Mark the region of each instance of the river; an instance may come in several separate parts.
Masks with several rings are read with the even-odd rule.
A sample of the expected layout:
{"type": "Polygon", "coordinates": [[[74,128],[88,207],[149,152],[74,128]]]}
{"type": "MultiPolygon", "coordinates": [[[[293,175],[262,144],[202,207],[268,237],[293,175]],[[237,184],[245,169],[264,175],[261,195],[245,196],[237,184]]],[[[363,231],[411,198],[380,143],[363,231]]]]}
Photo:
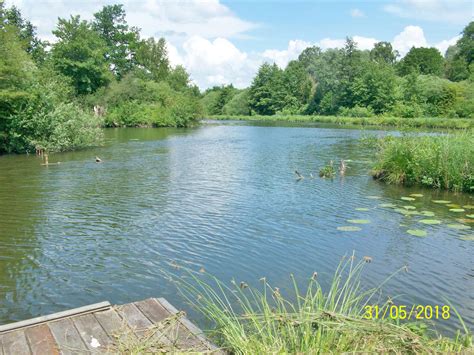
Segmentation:
{"type": "MultiPolygon", "coordinates": [[[[60,165],[42,166],[40,158],[32,155],[0,155],[0,324],[46,314],[105,300],[115,303],[125,303],[151,297],[164,297],[177,306],[187,308],[173,284],[168,281],[163,272],[171,270],[170,260],[195,269],[203,268],[224,281],[233,279],[257,285],[262,275],[283,290],[290,285],[290,272],[303,284],[316,270],[323,285],[327,284],[341,257],[355,252],[357,257],[371,256],[364,278],[367,286],[376,286],[395,270],[407,264],[409,271],[398,274],[383,289],[387,296],[400,296],[396,303],[430,305],[445,304],[446,298],[456,307],[470,329],[474,329],[474,241],[470,240],[474,226],[465,215],[474,211],[452,212],[450,207],[432,200],[448,200],[461,206],[474,206],[473,195],[390,186],[370,179],[371,152],[357,143],[362,135],[386,135],[384,130],[360,130],[317,125],[305,126],[231,122],[208,122],[199,127],[190,129],[106,129],[105,144],[100,148],[50,155],[49,162],[61,161],[60,165]],[[338,163],[341,158],[349,161],[345,176],[333,179],[309,178],[310,173],[317,176],[318,169],[331,160],[338,163]],[[399,213],[408,205],[427,212],[430,217],[399,213]],[[409,229],[421,229],[428,234],[423,238],[408,234],[409,229]],[[439,220],[442,224],[426,226],[418,221],[426,218],[439,220]],[[337,228],[356,225],[361,231],[347,232],[337,228]],[[415,193],[423,195],[408,201],[400,199],[415,193]],[[367,224],[352,224],[346,220],[364,219],[367,224]],[[295,180],[295,168],[307,178],[295,180]],[[392,203],[402,210],[379,206],[392,203]],[[104,161],[95,164],[96,154],[104,161]]],[[[449,333],[460,325],[452,319],[434,322],[437,329],[449,333]]]]}

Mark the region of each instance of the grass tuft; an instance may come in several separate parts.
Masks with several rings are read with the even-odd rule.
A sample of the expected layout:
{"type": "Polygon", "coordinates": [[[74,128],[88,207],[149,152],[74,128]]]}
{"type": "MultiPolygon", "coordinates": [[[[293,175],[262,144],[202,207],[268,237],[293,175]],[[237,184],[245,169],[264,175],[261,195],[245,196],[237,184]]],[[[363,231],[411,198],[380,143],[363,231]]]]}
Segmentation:
{"type": "Polygon", "coordinates": [[[373,177],[391,184],[418,185],[461,192],[474,192],[474,130],[451,134],[434,136],[405,135],[401,137],[386,137],[379,140],[375,144],[377,151],[377,161],[372,173],[373,177]]]}
{"type": "MultiPolygon", "coordinates": [[[[353,255],[343,259],[336,271],[327,292],[323,292],[316,273],[311,277],[305,290],[301,291],[292,275],[293,287],[286,298],[281,290],[269,284],[265,278],[261,279],[262,285],[261,289],[251,287],[244,282],[227,285],[211,275],[187,271],[189,277],[174,277],[186,299],[211,322],[213,328],[210,335],[217,344],[232,353],[251,354],[286,353],[333,353],[350,352],[407,354],[412,353],[460,352],[472,350],[472,338],[464,327],[464,333],[458,332],[454,339],[429,335],[425,324],[406,323],[401,324],[386,320],[364,319],[365,306],[373,304],[379,295],[382,285],[404,268],[391,275],[378,287],[364,290],[361,285],[361,274],[365,265],[372,259],[366,257],[357,263],[353,255]]],[[[381,314],[392,303],[388,302],[379,305],[381,314]]]]}

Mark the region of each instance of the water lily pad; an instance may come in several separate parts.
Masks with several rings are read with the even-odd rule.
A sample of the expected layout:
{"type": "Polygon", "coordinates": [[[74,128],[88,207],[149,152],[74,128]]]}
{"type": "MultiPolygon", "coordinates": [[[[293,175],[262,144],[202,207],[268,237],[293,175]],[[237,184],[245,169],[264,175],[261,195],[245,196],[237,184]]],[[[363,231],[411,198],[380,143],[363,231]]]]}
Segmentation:
{"type": "Polygon", "coordinates": [[[461,230],[465,230],[470,229],[470,227],[466,225],[462,224],[448,224],[447,227],[454,229],[461,230]]]}
{"type": "Polygon", "coordinates": [[[411,197],[401,197],[401,200],[408,201],[415,201],[415,198],[411,197]]]}
{"type": "Polygon", "coordinates": [[[451,201],[441,200],[433,200],[432,202],[439,204],[447,204],[451,203],[451,201]]]}
{"type": "Polygon", "coordinates": [[[462,207],[458,204],[448,204],[445,206],[449,207],[454,208],[460,208],[462,207]]]}
{"type": "Polygon", "coordinates": [[[369,211],[369,208],[355,208],[356,211],[369,211]]]}
{"type": "Polygon", "coordinates": [[[427,234],[427,232],[423,230],[413,229],[415,230],[407,230],[407,233],[414,236],[419,237],[425,237],[427,234]]]}
{"type": "Polygon", "coordinates": [[[380,199],[383,197],[377,196],[367,196],[368,199],[380,199]]]}
{"type": "Polygon", "coordinates": [[[431,217],[435,216],[435,213],[431,211],[421,211],[420,214],[427,217],[431,217]]]}
{"type": "Polygon", "coordinates": [[[450,209],[449,210],[449,211],[458,213],[466,211],[464,209],[460,208],[452,208],[450,209]]]}
{"type": "Polygon", "coordinates": [[[405,209],[408,210],[414,210],[417,208],[414,206],[407,205],[402,207],[405,209]]]}
{"type": "Polygon", "coordinates": [[[423,194],[413,193],[415,194],[410,194],[411,197],[423,197],[423,194]]]}
{"type": "Polygon", "coordinates": [[[395,211],[402,214],[406,216],[412,215],[416,215],[420,214],[416,211],[411,210],[411,211],[404,209],[398,208],[393,210],[395,211]]]}
{"type": "Polygon", "coordinates": [[[474,209],[474,205],[466,205],[462,206],[463,208],[468,209],[474,209]]]}
{"type": "Polygon", "coordinates": [[[336,228],[338,229],[336,230],[347,232],[351,232],[360,231],[361,229],[360,227],[354,226],[341,226],[336,228]]]}
{"type": "Polygon", "coordinates": [[[385,203],[383,204],[379,204],[379,207],[388,208],[395,208],[396,206],[395,204],[389,203],[385,203]]]}
{"type": "Polygon", "coordinates": [[[466,217],[474,219],[474,214],[467,214],[466,217]]]}
{"type": "Polygon", "coordinates": [[[371,222],[369,220],[361,219],[350,219],[352,220],[347,220],[347,222],[357,224],[367,224],[371,222]]]}
{"type": "Polygon", "coordinates": [[[466,236],[462,236],[458,237],[458,239],[466,241],[474,241],[474,235],[468,235],[466,236]]]}
{"type": "Polygon", "coordinates": [[[433,219],[423,219],[419,221],[421,223],[431,225],[441,224],[441,221],[433,219]]]}

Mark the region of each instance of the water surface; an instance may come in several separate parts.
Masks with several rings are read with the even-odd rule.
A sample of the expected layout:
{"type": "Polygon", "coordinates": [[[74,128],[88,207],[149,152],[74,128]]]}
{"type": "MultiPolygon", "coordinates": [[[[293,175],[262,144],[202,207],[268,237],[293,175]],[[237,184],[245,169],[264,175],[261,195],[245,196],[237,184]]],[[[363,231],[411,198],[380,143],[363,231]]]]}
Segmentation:
{"type": "MultiPolygon", "coordinates": [[[[458,239],[473,235],[473,226],[464,215],[474,211],[452,212],[445,205],[435,204],[432,200],[448,200],[461,205],[474,205],[473,196],[389,186],[373,181],[368,175],[372,158],[370,152],[357,144],[363,134],[382,135],[386,132],[330,128],[231,122],[207,124],[195,129],[106,129],[106,145],[100,148],[50,156],[50,162],[60,161],[61,165],[45,167],[37,156],[0,156],[0,324],[106,300],[115,303],[125,303],[151,297],[166,297],[178,307],[186,307],[173,284],[166,279],[162,271],[170,269],[168,262],[174,260],[196,269],[203,267],[223,280],[235,279],[257,284],[260,277],[265,276],[276,286],[288,287],[290,272],[303,283],[317,270],[324,285],[342,257],[355,251],[357,256],[370,256],[374,260],[367,266],[366,285],[375,286],[401,266],[408,265],[409,272],[397,275],[384,289],[389,296],[401,295],[399,302],[407,304],[445,304],[444,296],[456,306],[472,330],[474,323],[474,242],[458,239]],[[350,160],[346,176],[332,180],[308,177],[329,161],[350,160]],[[400,206],[413,205],[417,211],[427,210],[435,213],[435,217],[405,216],[389,208],[380,207],[385,202],[400,206]],[[372,223],[360,225],[360,232],[342,232],[337,227],[350,225],[348,219],[367,219],[372,223]],[[428,233],[424,239],[405,233],[409,229],[423,229],[428,233]],[[425,218],[442,220],[441,225],[422,225],[418,221],[425,218]],[[413,193],[424,194],[409,202],[399,199],[413,193]],[[293,172],[295,168],[307,177],[297,183],[293,172]],[[448,224],[463,224],[467,229],[452,229],[448,224]],[[102,157],[103,163],[95,164],[95,155],[102,157]]],[[[435,325],[440,329],[448,332],[458,325],[453,321],[442,321],[435,325]]]]}

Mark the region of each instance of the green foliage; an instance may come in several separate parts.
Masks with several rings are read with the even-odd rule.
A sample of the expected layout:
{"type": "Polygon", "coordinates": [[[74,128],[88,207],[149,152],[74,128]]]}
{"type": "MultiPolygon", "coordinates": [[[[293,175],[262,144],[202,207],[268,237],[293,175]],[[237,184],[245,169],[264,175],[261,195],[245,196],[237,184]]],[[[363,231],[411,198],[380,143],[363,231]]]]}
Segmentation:
{"type": "Polygon", "coordinates": [[[376,42],[373,48],[370,52],[370,56],[371,60],[377,63],[382,64],[387,64],[391,65],[395,64],[396,60],[399,55],[398,51],[394,50],[390,42],[376,42]]]}
{"type": "Polygon", "coordinates": [[[321,286],[318,273],[308,276],[307,284],[301,287],[293,275],[289,276],[293,287],[281,289],[270,283],[265,277],[260,280],[261,286],[253,286],[244,281],[237,282],[233,280],[229,285],[206,273],[198,273],[190,271],[171,276],[188,302],[207,319],[211,327],[210,332],[214,342],[230,353],[243,354],[305,354],[348,353],[380,353],[401,354],[470,352],[472,348],[471,334],[460,317],[461,329],[453,339],[432,333],[428,323],[399,322],[390,321],[389,317],[378,319],[364,317],[368,306],[377,305],[381,314],[385,314],[393,304],[390,299],[384,303],[380,302],[383,285],[406,269],[402,268],[390,275],[377,287],[367,288],[363,286],[363,270],[370,265],[371,257],[365,257],[358,262],[353,255],[343,258],[331,279],[322,281],[329,286],[325,289],[321,286]]]}
{"type": "Polygon", "coordinates": [[[474,131],[466,131],[466,132],[441,136],[416,136],[408,135],[401,137],[390,137],[380,140],[378,145],[377,162],[374,168],[373,176],[389,183],[412,185],[423,185],[431,187],[464,192],[474,192],[474,131]]]}
{"type": "Polygon", "coordinates": [[[319,170],[319,176],[323,178],[332,178],[335,176],[336,172],[335,170],[333,161],[331,161],[331,162],[327,164],[319,170]]]}
{"type": "Polygon", "coordinates": [[[85,21],[81,20],[79,16],[73,16],[68,20],[59,18],[57,27],[53,32],[59,41],[53,45],[52,52],[52,59],[56,69],[64,75],[71,78],[77,94],[87,94],[95,92],[98,88],[107,84],[111,79],[107,64],[105,57],[107,50],[106,44],[92,28],[90,24],[85,21]]]}
{"type": "Polygon", "coordinates": [[[137,48],[136,56],[135,56],[138,66],[144,70],[152,80],[158,81],[166,79],[170,72],[170,66],[166,50],[166,43],[163,37],[157,41],[153,38],[148,38],[150,39],[140,41],[137,48]]]}
{"type": "Polygon", "coordinates": [[[92,24],[92,29],[97,32],[100,38],[104,41],[107,48],[104,54],[107,63],[116,77],[120,79],[134,67],[134,53],[136,49],[139,36],[137,28],[130,28],[125,20],[126,14],[123,5],[105,5],[100,12],[94,13],[94,20],[92,24]]]}
{"type": "Polygon", "coordinates": [[[440,53],[436,48],[424,48],[422,47],[418,48],[412,47],[405,57],[400,61],[399,66],[399,73],[402,75],[406,75],[412,73],[423,74],[427,75],[431,74],[441,76],[443,72],[444,59],[440,53]]]}
{"type": "Polygon", "coordinates": [[[222,113],[226,115],[247,115],[250,113],[249,100],[249,89],[241,90],[234,95],[232,97],[225,105],[223,108],[222,113]]]}
{"type": "Polygon", "coordinates": [[[284,107],[284,100],[285,94],[283,88],[283,74],[281,69],[275,64],[271,65],[265,62],[259,69],[250,87],[250,95],[249,106],[255,113],[260,114],[269,115],[274,114],[279,111],[284,107]]]}
{"type": "Polygon", "coordinates": [[[463,29],[462,36],[457,43],[457,47],[459,48],[458,57],[464,59],[468,66],[469,65],[474,62],[474,21],[472,21],[463,29]]]}
{"type": "Polygon", "coordinates": [[[201,108],[198,99],[189,92],[179,92],[174,90],[168,83],[164,82],[159,83],[141,78],[131,74],[126,75],[120,82],[114,82],[105,90],[97,94],[93,102],[106,107],[105,126],[149,126],[160,127],[164,126],[181,127],[185,127],[193,124],[201,113],[201,108]]]}

